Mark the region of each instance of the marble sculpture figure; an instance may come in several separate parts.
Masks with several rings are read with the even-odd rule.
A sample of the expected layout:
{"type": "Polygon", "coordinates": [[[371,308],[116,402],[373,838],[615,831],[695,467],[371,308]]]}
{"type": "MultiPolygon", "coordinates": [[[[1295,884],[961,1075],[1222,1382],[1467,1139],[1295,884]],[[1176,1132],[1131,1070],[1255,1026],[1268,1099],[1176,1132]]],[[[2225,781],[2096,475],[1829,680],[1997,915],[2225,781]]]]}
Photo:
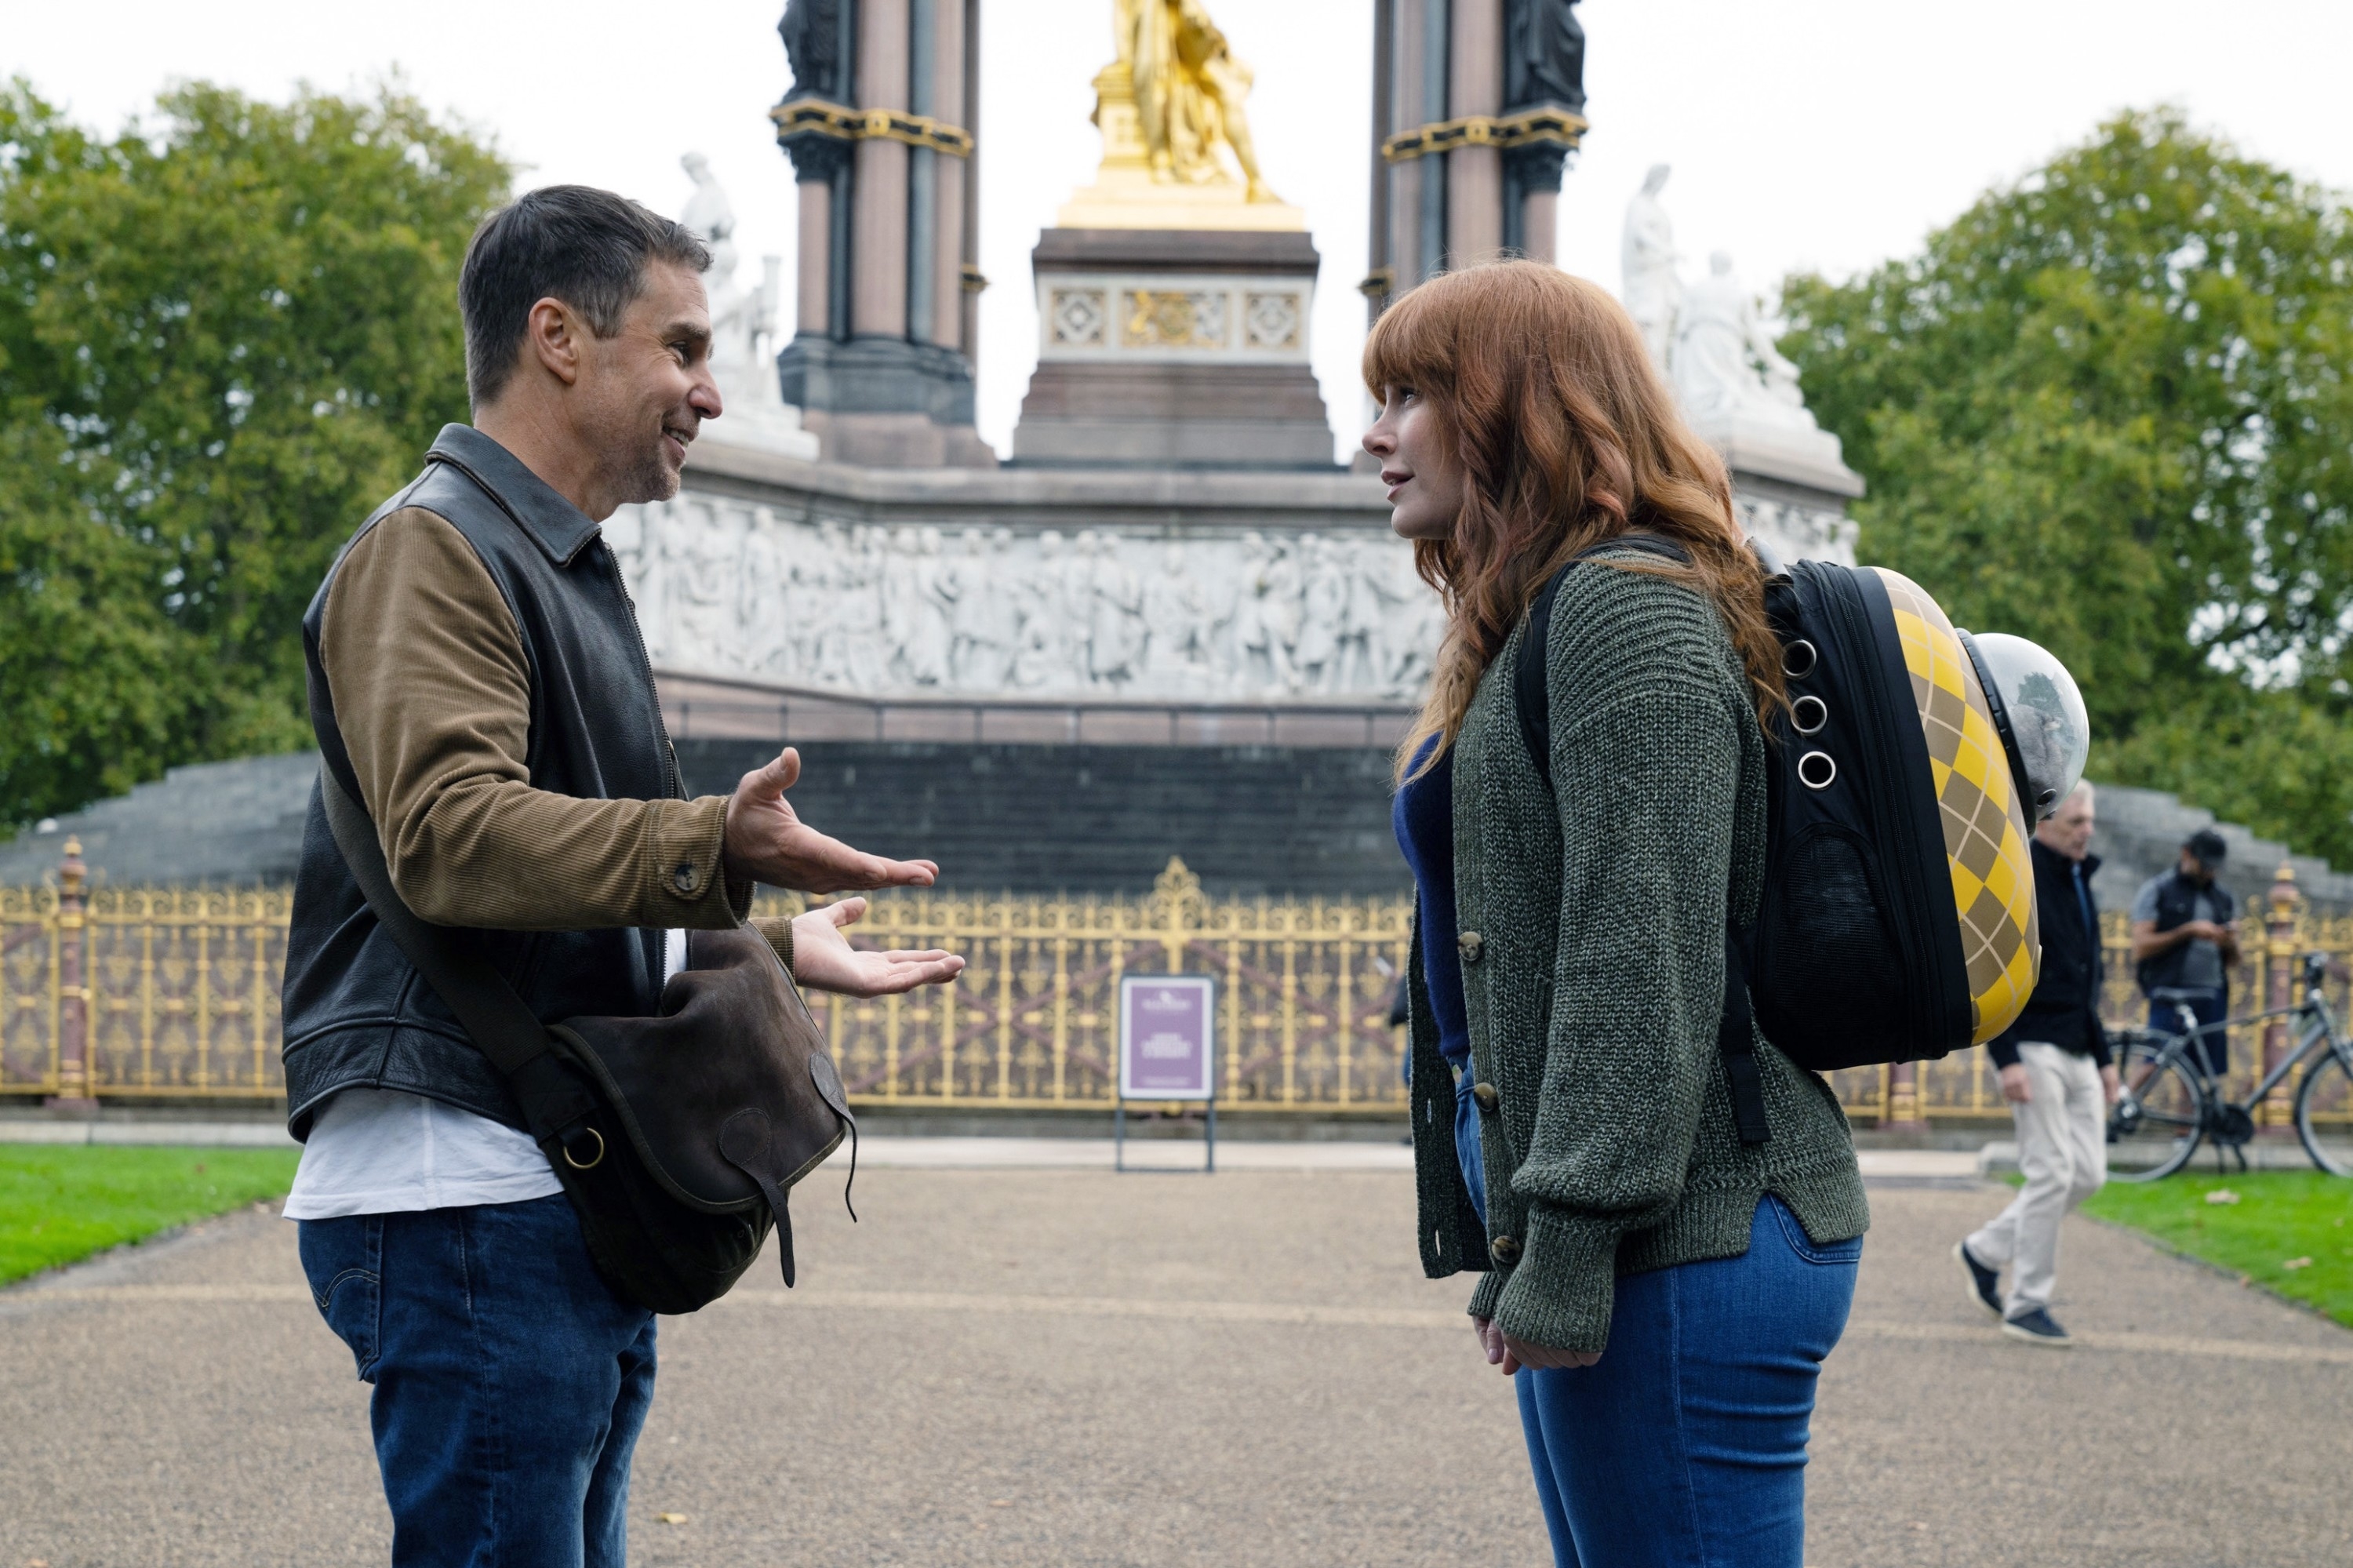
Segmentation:
{"type": "Polygon", "coordinates": [[[1686,411],[1694,417],[1734,413],[1765,424],[1810,431],[1819,428],[1802,402],[1797,368],[1778,352],[1757,301],[1734,272],[1730,254],[1718,250],[1710,257],[1710,275],[1683,291],[1672,359],[1672,380],[1686,411]]]}

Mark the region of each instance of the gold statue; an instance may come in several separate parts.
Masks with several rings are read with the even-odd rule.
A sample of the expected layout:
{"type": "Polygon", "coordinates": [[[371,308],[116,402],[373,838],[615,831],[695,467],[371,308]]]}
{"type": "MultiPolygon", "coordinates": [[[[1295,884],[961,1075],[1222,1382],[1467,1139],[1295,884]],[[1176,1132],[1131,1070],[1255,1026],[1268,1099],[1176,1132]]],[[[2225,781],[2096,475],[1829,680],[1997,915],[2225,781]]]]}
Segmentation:
{"type": "Polygon", "coordinates": [[[1138,122],[1155,180],[1209,184],[1232,178],[1216,154],[1220,143],[1230,150],[1246,183],[1247,201],[1275,202],[1260,172],[1243,104],[1253,80],[1250,69],[1232,54],[1227,39],[1198,0],[1114,0],[1115,41],[1120,63],[1127,67],[1138,122]]]}
{"type": "Polygon", "coordinates": [[[1282,202],[1261,177],[1245,106],[1253,78],[1199,0],[1113,0],[1115,59],[1094,79],[1098,100],[1093,120],[1104,137],[1103,159],[1095,184],[1076,193],[1058,220],[1062,228],[1303,229],[1303,214],[1282,202]]]}

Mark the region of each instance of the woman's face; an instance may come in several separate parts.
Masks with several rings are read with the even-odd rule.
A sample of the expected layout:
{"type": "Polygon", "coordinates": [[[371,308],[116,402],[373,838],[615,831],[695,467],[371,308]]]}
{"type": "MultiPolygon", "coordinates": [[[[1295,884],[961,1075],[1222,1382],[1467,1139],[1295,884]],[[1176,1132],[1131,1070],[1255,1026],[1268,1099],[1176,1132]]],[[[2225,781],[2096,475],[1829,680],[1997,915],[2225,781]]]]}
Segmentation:
{"type": "Polygon", "coordinates": [[[1381,476],[1393,508],[1392,528],[1399,536],[1413,540],[1442,540],[1451,536],[1461,511],[1464,476],[1445,441],[1431,407],[1409,387],[1386,387],[1380,416],[1361,440],[1364,449],[1381,462],[1381,476]]]}

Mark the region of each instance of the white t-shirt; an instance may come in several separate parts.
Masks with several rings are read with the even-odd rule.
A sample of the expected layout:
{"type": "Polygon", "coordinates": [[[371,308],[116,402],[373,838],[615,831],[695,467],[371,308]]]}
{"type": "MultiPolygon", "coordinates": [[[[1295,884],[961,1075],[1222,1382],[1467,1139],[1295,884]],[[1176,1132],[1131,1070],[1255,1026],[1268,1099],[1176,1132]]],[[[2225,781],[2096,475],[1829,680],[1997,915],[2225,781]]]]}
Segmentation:
{"type": "MultiPolygon", "coordinates": [[[[385,1089],[356,1088],[337,1092],[315,1116],[283,1213],[290,1221],[521,1202],[555,1194],[563,1191],[545,1156],[527,1133],[426,1097],[385,1089]]],[[[685,932],[665,932],[664,980],[685,966],[685,932]]]]}

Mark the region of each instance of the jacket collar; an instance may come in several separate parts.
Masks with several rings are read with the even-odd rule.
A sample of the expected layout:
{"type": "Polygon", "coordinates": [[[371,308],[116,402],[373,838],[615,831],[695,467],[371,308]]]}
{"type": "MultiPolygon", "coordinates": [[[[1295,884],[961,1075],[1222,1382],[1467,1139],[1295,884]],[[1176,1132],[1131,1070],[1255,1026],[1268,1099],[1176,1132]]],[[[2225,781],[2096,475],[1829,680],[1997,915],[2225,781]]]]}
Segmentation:
{"type": "Polygon", "coordinates": [[[2063,872],[2080,863],[2086,882],[2096,874],[2103,863],[2101,857],[2094,853],[2087,853],[2080,863],[2073,861],[2048,846],[2038,838],[2030,837],[2032,856],[2035,860],[2049,863],[2063,872]]]}
{"type": "Polygon", "coordinates": [[[466,424],[447,424],[427,452],[427,462],[444,462],[470,478],[508,514],[552,562],[567,567],[584,546],[598,535],[601,528],[494,440],[466,424]]]}

